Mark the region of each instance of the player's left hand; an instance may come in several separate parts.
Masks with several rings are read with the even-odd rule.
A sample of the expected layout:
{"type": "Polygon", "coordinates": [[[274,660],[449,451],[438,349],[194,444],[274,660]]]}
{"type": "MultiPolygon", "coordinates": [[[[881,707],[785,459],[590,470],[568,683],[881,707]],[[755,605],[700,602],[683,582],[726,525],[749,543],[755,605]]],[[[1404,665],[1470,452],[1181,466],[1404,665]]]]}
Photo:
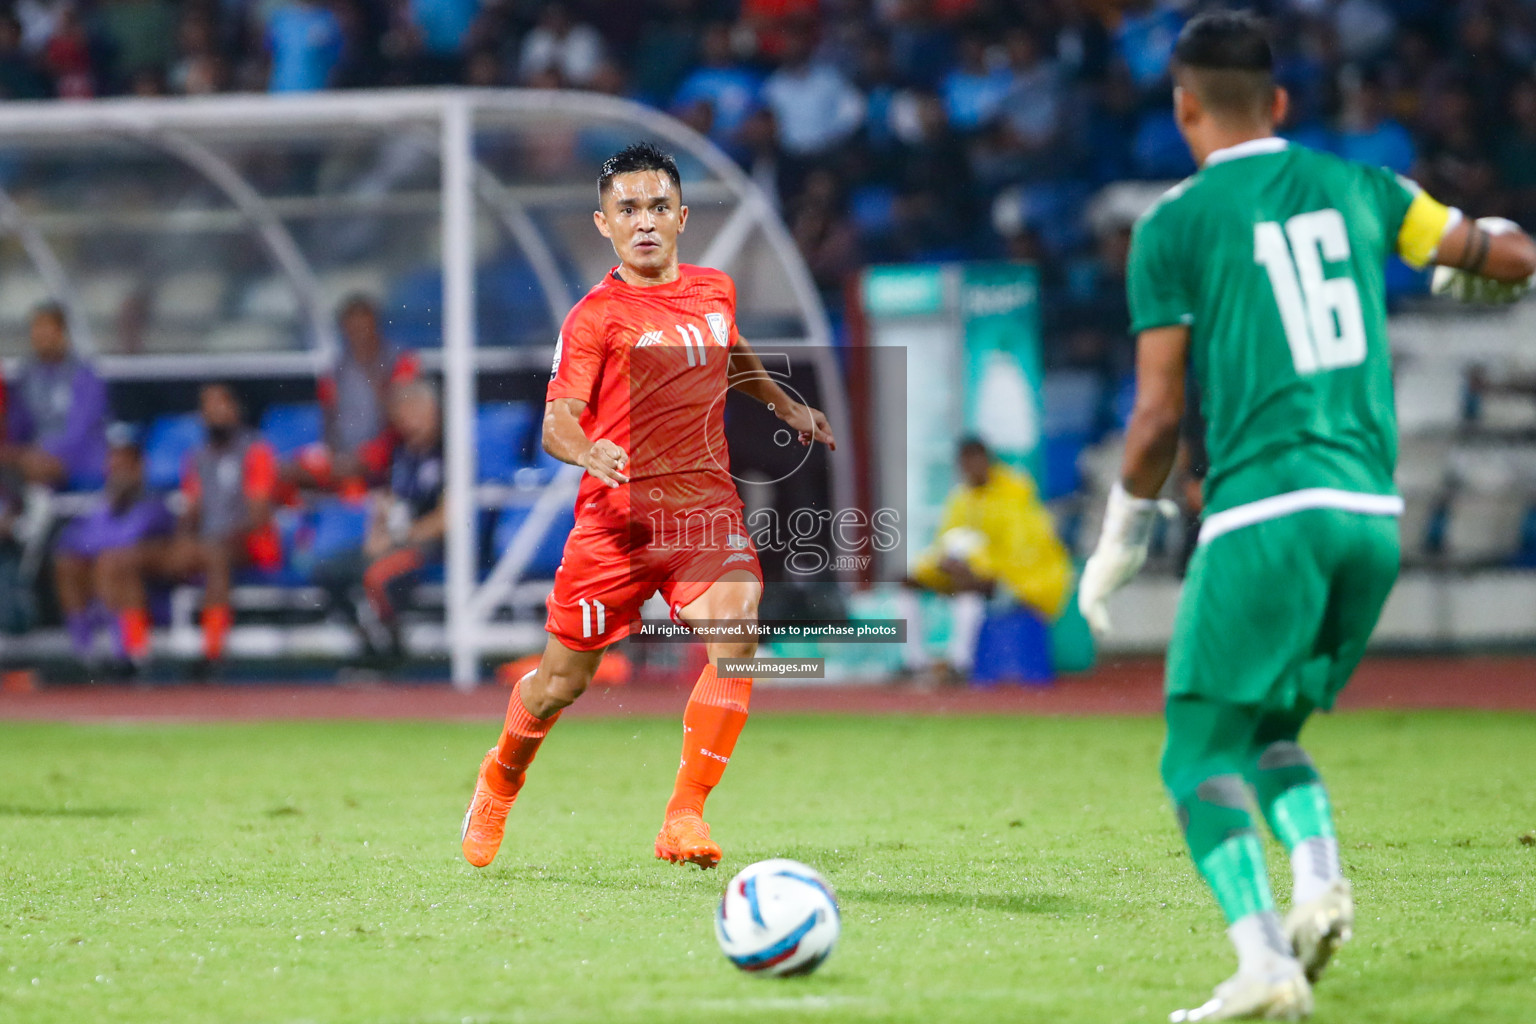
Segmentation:
{"type": "MultiPolygon", "coordinates": [[[[1536,276],[1516,281],[1500,281],[1451,266],[1438,266],[1431,277],[1431,294],[1448,295],[1461,302],[1488,305],[1501,305],[1515,302],[1531,290],[1536,276]]],[[[1496,236],[1520,229],[1514,222],[1498,217],[1481,217],[1474,223],[1489,235],[1496,236]]]]}
{"type": "Polygon", "coordinates": [[[1102,636],[1110,631],[1111,625],[1107,607],[1109,597],[1133,578],[1145,562],[1153,528],[1158,517],[1177,515],[1177,508],[1169,500],[1134,498],[1117,483],[1111,491],[1099,543],[1086,564],[1079,585],[1078,606],[1095,635],[1102,636]]]}
{"type": "Polygon", "coordinates": [[[830,450],[836,450],[836,442],[826,416],[819,410],[800,403],[794,403],[790,408],[777,411],[780,419],[793,429],[797,430],[799,442],[803,445],[808,445],[815,441],[825,443],[830,450]]]}

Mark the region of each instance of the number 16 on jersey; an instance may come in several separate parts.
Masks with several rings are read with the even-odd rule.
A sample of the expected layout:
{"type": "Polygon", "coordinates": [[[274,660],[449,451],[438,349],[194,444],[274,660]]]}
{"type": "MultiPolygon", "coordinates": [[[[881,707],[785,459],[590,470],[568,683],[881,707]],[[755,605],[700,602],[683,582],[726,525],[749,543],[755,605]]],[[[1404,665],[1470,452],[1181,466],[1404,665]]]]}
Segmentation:
{"type": "Polygon", "coordinates": [[[1366,355],[1366,338],[1359,295],[1354,280],[1348,276],[1329,278],[1324,274],[1324,262],[1347,262],[1350,256],[1349,240],[1342,214],[1332,208],[1295,215],[1283,224],[1271,221],[1255,224],[1255,259],[1267,272],[1297,373],[1304,376],[1363,363],[1366,355]]]}

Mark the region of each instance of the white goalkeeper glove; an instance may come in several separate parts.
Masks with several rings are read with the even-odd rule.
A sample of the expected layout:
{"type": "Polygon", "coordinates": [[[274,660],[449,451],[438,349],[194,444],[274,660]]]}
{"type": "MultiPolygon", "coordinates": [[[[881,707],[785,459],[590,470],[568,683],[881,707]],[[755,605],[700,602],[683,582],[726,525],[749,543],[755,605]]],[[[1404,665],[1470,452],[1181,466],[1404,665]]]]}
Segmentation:
{"type": "Polygon", "coordinates": [[[1133,497],[1117,482],[1110,492],[1100,538],[1095,551],[1085,565],[1079,586],[1078,605],[1094,634],[1101,636],[1109,632],[1111,625],[1107,608],[1108,597],[1133,578],[1145,562],[1153,529],[1159,516],[1173,517],[1178,514],[1177,505],[1165,499],[1145,499],[1133,497]]]}
{"type": "MultiPolygon", "coordinates": [[[[1438,295],[1444,294],[1466,303],[1492,305],[1507,304],[1518,300],[1532,288],[1532,278],[1511,282],[1502,282],[1454,267],[1440,266],[1435,269],[1431,283],[1431,293],[1438,295]]],[[[1476,220],[1476,225],[1490,235],[1500,235],[1519,228],[1507,219],[1495,217],[1486,217],[1476,220]]]]}

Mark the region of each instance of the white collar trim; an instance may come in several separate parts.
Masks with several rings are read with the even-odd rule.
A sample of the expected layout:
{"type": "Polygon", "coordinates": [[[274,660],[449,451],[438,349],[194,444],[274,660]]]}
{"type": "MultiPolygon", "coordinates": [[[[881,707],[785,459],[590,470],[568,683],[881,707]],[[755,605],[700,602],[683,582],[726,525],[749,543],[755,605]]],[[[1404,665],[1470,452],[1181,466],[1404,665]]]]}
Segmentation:
{"type": "Polygon", "coordinates": [[[1272,136],[1250,140],[1212,152],[1207,156],[1204,166],[1210,166],[1218,163],[1255,155],[1274,153],[1282,151],[1288,147],[1288,141],[1279,137],[1272,136]]]}

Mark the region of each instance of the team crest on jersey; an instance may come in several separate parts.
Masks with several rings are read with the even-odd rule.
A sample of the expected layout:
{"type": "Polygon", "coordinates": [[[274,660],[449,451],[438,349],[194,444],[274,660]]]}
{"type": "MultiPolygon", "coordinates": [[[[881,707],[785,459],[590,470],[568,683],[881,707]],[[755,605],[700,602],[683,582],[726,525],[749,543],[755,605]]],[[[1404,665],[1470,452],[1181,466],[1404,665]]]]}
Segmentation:
{"type": "Polygon", "coordinates": [[[662,331],[658,330],[654,330],[641,335],[636,342],[635,347],[645,347],[657,345],[664,343],[664,336],[662,331]]]}
{"type": "Polygon", "coordinates": [[[729,347],[729,322],[724,313],[712,312],[705,315],[709,327],[717,344],[723,347],[729,347]]]}

